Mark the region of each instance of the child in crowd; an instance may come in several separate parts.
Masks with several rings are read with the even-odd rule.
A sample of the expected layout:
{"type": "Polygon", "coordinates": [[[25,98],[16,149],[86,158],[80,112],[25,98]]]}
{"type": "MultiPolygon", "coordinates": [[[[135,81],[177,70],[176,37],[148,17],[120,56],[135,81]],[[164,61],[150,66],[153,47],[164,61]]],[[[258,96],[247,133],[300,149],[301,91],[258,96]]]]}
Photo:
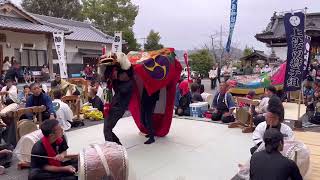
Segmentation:
{"type": "Polygon", "coordinates": [[[98,95],[97,97],[97,89],[95,88],[91,88],[90,95],[89,103],[91,103],[93,107],[93,108],[97,108],[99,111],[103,112],[104,106],[103,102],[102,101],[98,95]]]}
{"type": "Polygon", "coordinates": [[[197,83],[193,83],[192,85],[191,83],[191,93],[192,103],[201,102],[203,101],[203,99],[200,93],[200,88],[198,84],[197,83]]]}
{"type": "Polygon", "coordinates": [[[175,112],[175,114],[176,114],[180,116],[190,116],[190,108],[189,106],[191,102],[191,95],[189,87],[189,84],[187,80],[185,80],[181,82],[179,86],[181,97],[179,99],[179,104],[175,112]]]}

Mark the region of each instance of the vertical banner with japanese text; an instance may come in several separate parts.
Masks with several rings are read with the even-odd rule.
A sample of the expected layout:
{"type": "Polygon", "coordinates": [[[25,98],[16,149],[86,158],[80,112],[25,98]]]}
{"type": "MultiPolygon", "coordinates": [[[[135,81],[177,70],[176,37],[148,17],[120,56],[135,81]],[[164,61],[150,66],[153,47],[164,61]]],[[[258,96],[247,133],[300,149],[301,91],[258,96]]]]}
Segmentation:
{"type": "Polygon", "coordinates": [[[238,0],[231,0],[231,5],[230,20],[230,24],[228,40],[226,46],[226,52],[228,52],[229,53],[231,49],[232,36],[233,36],[234,29],[236,22],[237,16],[238,0]]]}
{"type": "Polygon", "coordinates": [[[304,44],[305,42],[304,51],[304,59],[303,76],[303,80],[305,80],[306,79],[308,74],[310,71],[310,57],[311,41],[311,37],[307,35],[305,35],[305,39],[304,44]]]}
{"type": "Polygon", "coordinates": [[[59,66],[60,70],[60,74],[61,78],[68,78],[67,70],[67,66],[65,56],[65,47],[64,32],[54,32],[53,35],[54,42],[58,58],[59,66]]]}
{"type": "Polygon", "coordinates": [[[304,44],[305,36],[305,14],[302,12],[297,12],[295,13],[286,13],[284,17],[284,22],[288,49],[287,54],[287,62],[285,78],[284,87],[285,91],[296,91],[301,89],[301,85],[303,80],[304,71],[304,56],[305,42],[304,44]]]}
{"type": "Polygon", "coordinates": [[[122,52],[122,32],[115,32],[114,41],[112,45],[112,51],[113,53],[118,52],[122,52]]]}

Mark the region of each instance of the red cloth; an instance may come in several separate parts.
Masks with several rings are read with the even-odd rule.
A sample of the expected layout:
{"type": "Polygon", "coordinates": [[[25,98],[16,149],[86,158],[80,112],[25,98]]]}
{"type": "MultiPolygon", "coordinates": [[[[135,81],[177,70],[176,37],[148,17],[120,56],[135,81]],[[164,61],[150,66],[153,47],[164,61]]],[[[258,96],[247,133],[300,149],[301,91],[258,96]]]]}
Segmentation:
{"type": "Polygon", "coordinates": [[[271,78],[272,85],[279,85],[284,84],[286,69],[286,63],[284,63],[280,65],[280,68],[271,78]]]}
{"type": "MultiPolygon", "coordinates": [[[[43,144],[48,155],[48,157],[55,157],[57,155],[52,146],[51,145],[51,144],[48,138],[44,136],[41,140],[43,144]]],[[[49,158],[48,161],[49,165],[60,167],[61,166],[61,162],[53,159],[51,158],[49,158]]],[[[58,138],[55,143],[58,145],[60,145],[63,141],[63,139],[62,138],[58,138]]]]}
{"type": "MultiPolygon", "coordinates": [[[[153,126],[155,131],[155,135],[162,137],[168,134],[169,132],[172,120],[176,87],[177,82],[180,78],[180,76],[182,69],[181,64],[177,60],[173,60],[169,65],[169,69],[168,73],[165,78],[158,80],[154,78],[148,73],[143,64],[136,64],[133,66],[135,74],[141,79],[149,95],[151,95],[155,92],[163,88],[166,88],[166,99],[165,114],[153,114],[152,121],[153,119],[153,126]]],[[[129,110],[130,110],[136,124],[140,131],[144,133],[148,133],[146,129],[141,122],[140,115],[141,100],[140,93],[139,89],[143,89],[140,87],[138,87],[139,82],[136,82],[133,89],[132,96],[129,106],[129,110]]]]}
{"type": "MultiPolygon", "coordinates": [[[[239,103],[239,107],[243,107],[247,105],[245,104],[247,103],[241,102],[239,103]]],[[[249,95],[246,95],[246,98],[251,99],[253,99],[253,97],[249,95]]]]}
{"type": "Polygon", "coordinates": [[[182,94],[181,95],[183,96],[189,93],[190,92],[188,80],[186,80],[182,81],[179,85],[179,89],[181,90],[182,94]]]}

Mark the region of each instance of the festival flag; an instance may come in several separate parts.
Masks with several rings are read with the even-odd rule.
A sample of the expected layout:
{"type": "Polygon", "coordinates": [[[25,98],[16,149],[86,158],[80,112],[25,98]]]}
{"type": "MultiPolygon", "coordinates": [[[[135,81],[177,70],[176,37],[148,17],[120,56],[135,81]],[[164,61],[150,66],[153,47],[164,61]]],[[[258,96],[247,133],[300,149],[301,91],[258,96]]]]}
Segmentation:
{"type": "Polygon", "coordinates": [[[288,49],[287,54],[287,63],[285,79],[284,86],[285,91],[296,91],[301,89],[301,85],[303,80],[304,70],[304,60],[305,38],[305,14],[302,12],[295,13],[286,13],[284,17],[284,22],[288,49]]]}
{"type": "Polygon", "coordinates": [[[64,32],[54,32],[53,35],[54,42],[56,50],[58,57],[59,66],[60,70],[60,74],[61,78],[68,78],[67,70],[67,66],[65,56],[65,47],[64,32]]]}
{"type": "Polygon", "coordinates": [[[310,55],[311,41],[311,37],[307,35],[305,35],[305,39],[304,44],[305,42],[304,49],[304,58],[303,75],[303,80],[305,80],[306,79],[308,74],[310,71],[310,55]]]}
{"type": "Polygon", "coordinates": [[[238,0],[231,0],[231,5],[230,20],[230,24],[228,40],[226,46],[226,52],[228,52],[229,53],[231,49],[232,35],[233,37],[234,28],[236,23],[237,15],[238,0]]]}
{"type": "Polygon", "coordinates": [[[184,57],[187,69],[188,77],[188,82],[190,82],[191,81],[190,76],[190,68],[189,63],[187,50],[184,54],[184,57]]]}

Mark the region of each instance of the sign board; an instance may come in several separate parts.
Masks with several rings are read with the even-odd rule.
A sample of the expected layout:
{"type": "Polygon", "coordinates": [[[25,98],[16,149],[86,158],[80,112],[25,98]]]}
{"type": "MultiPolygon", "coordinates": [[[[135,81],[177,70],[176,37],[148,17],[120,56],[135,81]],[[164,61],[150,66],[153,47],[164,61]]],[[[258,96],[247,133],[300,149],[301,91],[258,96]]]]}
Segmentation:
{"type": "Polygon", "coordinates": [[[112,45],[112,51],[113,53],[118,52],[122,52],[122,32],[115,32],[114,41],[112,45]]]}
{"type": "Polygon", "coordinates": [[[58,57],[59,66],[60,70],[60,74],[61,78],[68,78],[67,70],[67,66],[65,56],[65,46],[64,33],[62,32],[54,32],[53,35],[54,42],[56,50],[58,57]]]}

